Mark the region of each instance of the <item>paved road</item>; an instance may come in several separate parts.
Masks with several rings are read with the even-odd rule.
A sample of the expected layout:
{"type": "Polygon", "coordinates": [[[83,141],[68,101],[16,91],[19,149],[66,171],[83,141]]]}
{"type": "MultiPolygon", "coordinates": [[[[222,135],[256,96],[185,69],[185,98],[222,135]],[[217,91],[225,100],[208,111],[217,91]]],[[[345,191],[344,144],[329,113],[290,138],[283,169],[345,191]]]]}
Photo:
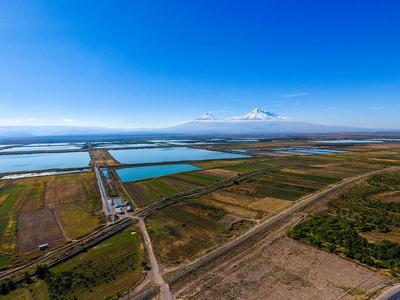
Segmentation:
{"type": "MultiPolygon", "coordinates": [[[[103,204],[103,210],[106,216],[110,216],[112,222],[114,222],[114,217],[112,213],[111,207],[108,201],[106,192],[104,188],[103,183],[100,176],[98,168],[96,164],[94,164],[94,168],[97,180],[100,190],[101,197],[103,204]]],[[[109,223],[108,218],[106,221],[108,226],[109,223]]]]}
{"type": "Polygon", "coordinates": [[[376,298],[376,300],[400,300],[400,285],[396,285],[385,292],[376,298]]]}
{"type": "Polygon", "coordinates": [[[134,217],[139,220],[139,226],[143,236],[145,245],[147,249],[150,259],[152,269],[156,280],[161,290],[161,299],[164,300],[173,300],[173,298],[168,286],[163,279],[161,275],[159,270],[159,266],[154,254],[152,247],[151,241],[147,231],[146,225],[143,219],[138,217],[134,217]]]}

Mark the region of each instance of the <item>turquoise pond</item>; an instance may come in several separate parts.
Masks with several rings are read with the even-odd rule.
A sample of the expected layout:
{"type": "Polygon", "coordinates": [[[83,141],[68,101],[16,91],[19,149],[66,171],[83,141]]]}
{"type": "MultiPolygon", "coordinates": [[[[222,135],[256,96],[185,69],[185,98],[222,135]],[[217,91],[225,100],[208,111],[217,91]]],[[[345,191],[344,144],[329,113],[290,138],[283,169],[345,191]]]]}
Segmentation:
{"type": "Polygon", "coordinates": [[[64,153],[51,153],[29,154],[22,154],[0,155],[0,173],[12,172],[29,171],[70,168],[87,167],[90,161],[90,157],[88,152],[66,152],[64,153]]]}
{"type": "Polygon", "coordinates": [[[131,164],[156,163],[164,162],[181,161],[201,160],[220,159],[241,158],[250,157],[244,155],[229,153],[182,147],[173,147],[169,148],[163,148],[141,149],[112,150],[108,152],[120,163],[131,164]]]}
{"type": "Polygon", "coordinates": [[[318,154],[322,154],[341,153],[347,153],[348,151],[337,150],[327,149],[323,149],[305,148],[275,148],[277,149],[272,149],[270,150],[277,151],[285,151],[303,153],[318,154]]]}
{"type": "Polygon", "coordinates": [[[33,151],[45,151],[62,150],[66,150],[81,149],[84,145],[86,143],[53,143],[51,144],[37,144],[21,145],[19,146],[15,145],[11,147],[5,147],[0,145],[1,150],[0,151],[1,152],[12,152],[33,151]]]}
{"type": "Polygon", "coordinates": [[[355,144],[374,143],[394,142],[396,142],[400,141],[400,139],[394,138],[375,138],[377,139],[373,139],[357,140],[351,139],[333,140],[329,140],[311,141],[313,142],[320,143],[339,144],[343,144],[350,143],[355,144]]]}
{"type": "Polygon", "coordinates": [[[154,144],[146,143],[128,144],[109,143],[102,143],[96,144],[92,143],[93,148],[122,148],[135,147],[139,148],[144,147],[150,147],[159,146],[159,144],[153,143],[154,144]]]}
{"type": "Polygon", "coordinates": [[[384,141],[382,140],[377,140],[373,139],[361,140],[348,139],[346,140],[327,140],[313,141],[311,142],[320,143],[339,144],[346,144],[348,143],[353,144],[372,143],[381,143],[384,141]]]}
{"type": "Polygon", "coordinates": [[[123,182],[133,181],[143,179],[173,174],[181,172],[191,171],[200,169],[202,169],[188,164],[179,164],[175,165],[150,166],[144,167],[136,167],[119,169],[115,170],[123,182]]]}
{"type": "Polygon", "coordinates": [[[107,170],[105,169],[101,169],[101,170],[103,174],[106,179],[109,178],[109,175],[107,170]]]}

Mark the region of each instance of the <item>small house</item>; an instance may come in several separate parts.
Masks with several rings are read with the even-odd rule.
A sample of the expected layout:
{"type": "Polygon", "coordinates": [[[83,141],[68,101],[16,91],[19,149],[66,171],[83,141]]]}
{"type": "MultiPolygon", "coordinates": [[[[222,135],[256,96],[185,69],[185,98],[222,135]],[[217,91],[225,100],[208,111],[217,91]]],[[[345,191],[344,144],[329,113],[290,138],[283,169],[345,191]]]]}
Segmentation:
{"type": "Polygon", "coordinates": [[[113,203],[115,207],[115,208],[120,207],[124,206],[123,205],[123,204],[120,198],[115,198],[113,199],[113,203]]]}
{"type": "Polygon", "coordinates": [[[43,250],[49,247],[48,244],[41,244],[43,245],[39,245],[39,250],[43,250]]]}

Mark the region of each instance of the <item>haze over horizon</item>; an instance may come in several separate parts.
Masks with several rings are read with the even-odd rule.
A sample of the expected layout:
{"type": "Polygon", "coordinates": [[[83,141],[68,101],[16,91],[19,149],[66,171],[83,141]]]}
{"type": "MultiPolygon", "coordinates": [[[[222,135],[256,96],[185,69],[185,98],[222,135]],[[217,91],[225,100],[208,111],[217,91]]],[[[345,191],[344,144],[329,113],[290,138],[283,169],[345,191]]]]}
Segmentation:
{"type": "Polygon", "coordinates": [[[399,1],[337,1],[333,2],[323,1],[283,1],[267,3],[263,1],[203,1],[199,2],[157,1],[136,2],[86,1],[82,2],[66,1],[1,1],[0,6],[0,126],[46,125],[96,126],[118,128],[157,128],[173,126],[183,121],[193,120],[207,112],[221,119],[247,114],[257,107],[295,120],[330,125],[399,129],[400,89],[399,25],[400,5],[399,1]]]}

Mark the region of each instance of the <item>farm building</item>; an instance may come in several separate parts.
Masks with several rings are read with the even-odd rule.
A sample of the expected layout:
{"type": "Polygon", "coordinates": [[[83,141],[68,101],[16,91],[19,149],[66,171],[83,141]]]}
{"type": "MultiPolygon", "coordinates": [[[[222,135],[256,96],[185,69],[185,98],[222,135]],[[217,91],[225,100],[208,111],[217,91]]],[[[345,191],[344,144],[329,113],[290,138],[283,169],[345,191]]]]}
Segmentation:
{"type": "Polygon", "coordinates": [[[131,206],[127,205],[126,208],[127,208],[127,212],[132,212],[133,210],[131,206]]]}
{"type": "Polygon", "coordinates": [[[123,214],[123,212],[121,208],[120,207],[116,207],[115,209],[116,213],[121,214],[123,214]]]}
{"type": "Polygon", "coordinates": [[[113,201],[114,205],[117,209],[117,207],[122,207],[123,205],[123,204],[120,198],[114,198],[113,201]]]}
{"type": "Polygon", "coordinates": [[[48,244],[42,244],[44,245],[39,245],[39,249],[42,250],[46,249],[47,247],[48,249],[48,244]]]}

